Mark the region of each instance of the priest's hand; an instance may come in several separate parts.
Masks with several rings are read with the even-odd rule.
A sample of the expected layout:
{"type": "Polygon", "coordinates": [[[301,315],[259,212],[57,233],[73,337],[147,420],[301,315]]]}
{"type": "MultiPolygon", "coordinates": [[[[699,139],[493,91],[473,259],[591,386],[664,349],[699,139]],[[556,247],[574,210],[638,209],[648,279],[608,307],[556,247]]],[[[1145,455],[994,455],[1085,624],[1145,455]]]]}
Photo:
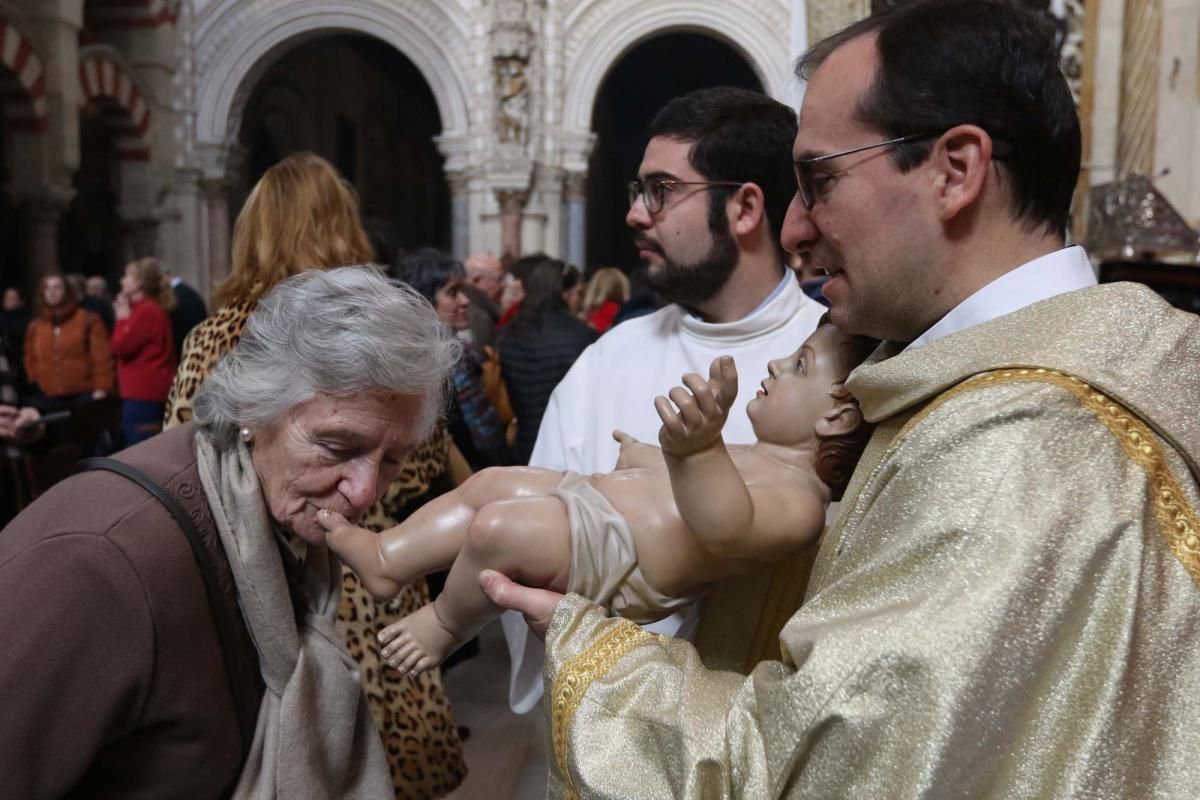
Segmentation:
{"type": "Polygon", "coordinates": [[[503,574],[493,570],[483,570],[479,577],[480,585],[493,603],[503,608],[516,611],[524,615],[526,623],[539,638],[544,639],[555,608],[564,595],[552,591],[524,586],[516,583],[503,574]]]}

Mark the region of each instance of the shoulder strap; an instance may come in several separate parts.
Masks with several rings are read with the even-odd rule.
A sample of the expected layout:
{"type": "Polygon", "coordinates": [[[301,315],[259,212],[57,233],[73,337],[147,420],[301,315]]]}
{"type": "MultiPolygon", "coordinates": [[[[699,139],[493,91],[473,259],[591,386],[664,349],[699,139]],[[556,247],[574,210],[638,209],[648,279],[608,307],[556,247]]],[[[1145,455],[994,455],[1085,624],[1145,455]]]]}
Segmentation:
{"type": "Polygon", "coordinates": [[[241,738],[242,761],[248,756],[257,720],[257,709],[252,713],[239,702],[232,685],[234,668],[231,657],[236,641],[226,616],[219,611],[221,594],[217,582],[216,567],[200,532],[193,521],[179,503],[161,486],[135,467],[112,458],[96,457],[81,460],[71,474],[101,470],[113,472],[139,485],[154,497],[172,516],[187,539],[203,581],[215,628],[220,644],[233,699],[241,738]]]}

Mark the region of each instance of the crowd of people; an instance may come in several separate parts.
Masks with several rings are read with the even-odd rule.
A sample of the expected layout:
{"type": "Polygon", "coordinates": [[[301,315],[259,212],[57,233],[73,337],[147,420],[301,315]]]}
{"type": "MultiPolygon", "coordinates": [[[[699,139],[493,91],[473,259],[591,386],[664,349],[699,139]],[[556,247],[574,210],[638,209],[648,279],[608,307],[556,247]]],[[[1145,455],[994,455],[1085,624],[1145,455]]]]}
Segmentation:
{"type": "Polygon", "coordinates": [[[461,782],[468,766],[437,665],[501,610],[512,661],[510,704],[527,711],[544,693],[551,797],[1199,797],[1195,622],[1200,614],[1200,322],[1136,284],[1099,285],[1087,254],[1066,237],[1080,164],[1081,128],[1051,34],[1024,5],[1006,0],[919,0],[890,7],[815,44],[795,65],[807,87],[799,113],[758,93],[728,88],[700,89],[669,101],[651,121],[626,216],[653,300],[612,267],[581,271],[543,254],[457,258],[430,247],[399,253],[365,230],[354,189],[320,156],[293,154],[265,171],[234,225],[231,267],[209,314],[151,258],[128,264],[113,301],[102,284],[44,275],[28,319],[18,290],[6,291],[0,330],[0,435],[7,457],[33,458],[61,414],[120,397],[123,452],[87,463],[26,507],[0,535],[0,675],[8,724],[0,726],[0,774],[15,797],[441,797],[461,782]],[[423,576],[449,567],[435,600],[423,576]]]}

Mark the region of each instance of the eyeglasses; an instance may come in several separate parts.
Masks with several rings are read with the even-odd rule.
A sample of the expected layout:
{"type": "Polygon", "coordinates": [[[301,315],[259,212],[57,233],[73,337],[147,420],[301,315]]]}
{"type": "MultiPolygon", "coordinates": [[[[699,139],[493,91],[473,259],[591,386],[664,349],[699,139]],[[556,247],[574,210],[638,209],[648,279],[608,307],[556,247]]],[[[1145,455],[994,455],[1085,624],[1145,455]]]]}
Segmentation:
{"type": "Polygon", "coordinates": [[[648,213],[655,214],[662,210],[668,192],[679,186],[726,187],[740,187],[744,183],[725,181],[685,181],[663,178],[651,178],[644,181],[636,178],[628,183],[628,196],[630,208],[634,205],[640,195],[648,213]]]}
{"type": "MultiPolygon", "coordinates": [[[[812,210],[817,199],[827,192],[837,172],[829,172],[817,177],[811,168],[815,165],[844,156],[879,148],[894,146],[902,143],[937,137],[942,133],[916,133],[869,145],[862,146],[831,154],[793,161],[799,198],[807,210],[812,210]]],[[[993,158],[1002,158],[1012,152],[1012,146],[1001,140],[993,139],[993,158]]]]}

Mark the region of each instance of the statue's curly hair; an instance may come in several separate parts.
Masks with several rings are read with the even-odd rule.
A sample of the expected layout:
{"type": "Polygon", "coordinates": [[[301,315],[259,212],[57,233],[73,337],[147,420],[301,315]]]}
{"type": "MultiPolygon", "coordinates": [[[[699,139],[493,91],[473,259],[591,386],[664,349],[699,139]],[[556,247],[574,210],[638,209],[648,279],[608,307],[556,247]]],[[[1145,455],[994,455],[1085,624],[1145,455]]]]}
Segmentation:
{"type": "Polygon", "coordinates": [[[830,437],[818,436],[819,442],[815,462],[815,469],[819,478],[831,488],[831,500],[837,501],[841,499],[850,478],[872,434],[874,426],[863,419],[857,402],[841,383],[831,395],[837,403],[853,403],[859,424],[849,433],[830,437]]]}
{"type": "MultiPolygon", "coordinates": [[[[853,405],[853,412],[857,417],[857,425],[848,433],[827,437],[818,435],[819,444],[815,460],[815,470],[818,476],[831,490],[831,499],[835,501],[841,500],[850,478],[873,432],[874,425],[866,422],[856,400],[845,387],[844,383],[839,382],[834,385],[831,395],[837,405],[848,403],[853,405]]],[[[863,336],[848,336],[845,345],[854,353],[850,362],[856,366],[869,356],[879,344],[878,340],[863,336]]],[[[818,327],[831,322],[828,312],[819,319],[818,327]]],[[[843,382],[848,375],[842,377],[843,382]]]]}

